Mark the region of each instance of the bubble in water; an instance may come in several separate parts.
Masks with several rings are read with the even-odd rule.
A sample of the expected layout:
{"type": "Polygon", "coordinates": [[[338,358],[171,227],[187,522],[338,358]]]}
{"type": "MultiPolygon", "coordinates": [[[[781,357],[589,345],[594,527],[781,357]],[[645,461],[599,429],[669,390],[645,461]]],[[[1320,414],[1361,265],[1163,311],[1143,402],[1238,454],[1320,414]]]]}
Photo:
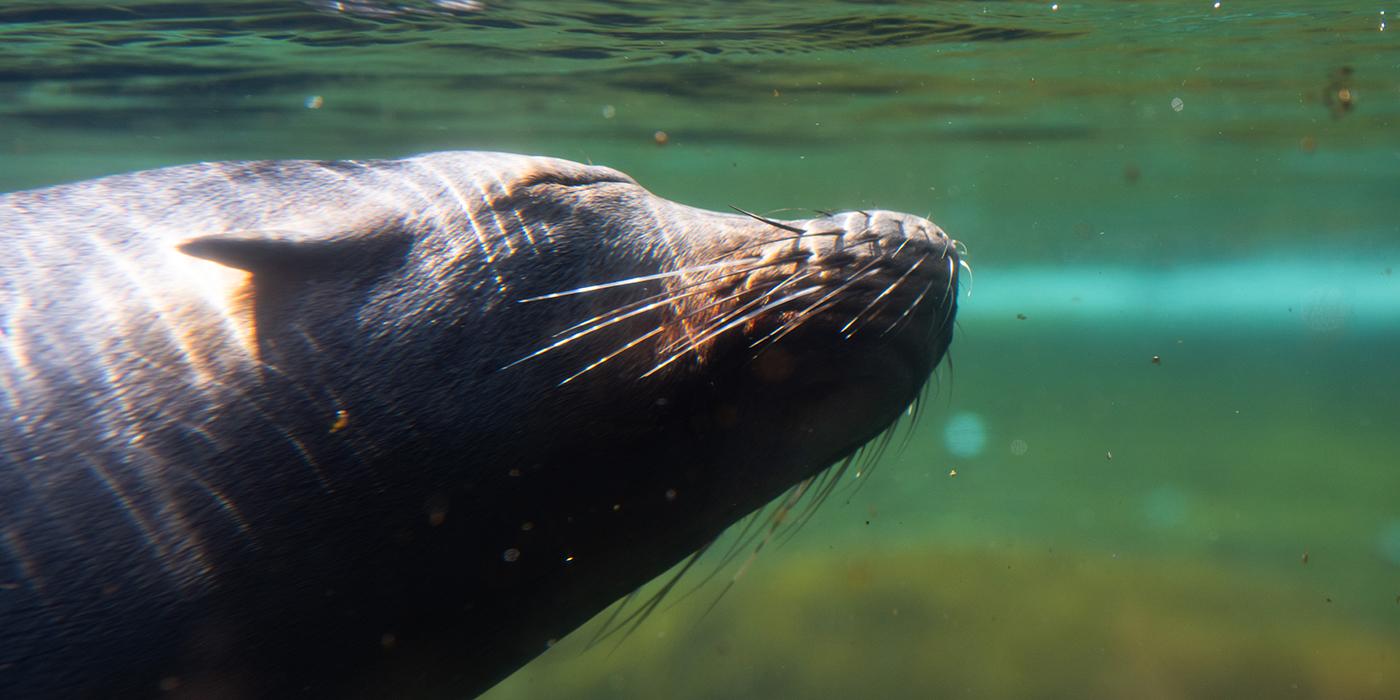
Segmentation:
{"type": "Polygon", "coordinates": [[[987,440],[985,424],[983,420],[979,415],[969,412],[962,412],[951,417],[945,427],[944,436],[948,450],[955,456],[965,458],[977,456],[983,451],[987,440]]]}
{"type": "Polygon", "coordinates": [[[1026,454],[1028,450],[1028,444],[1024,440],[1017,438],[1010,443],[1010,450],[1013,455],[1018,456],[1022,456],[1026,454]]]}
{"type": "Polygon", "coordinates": [[[1171,107],[1175,112],[1179,112],[1183,111],[1184,107],[1184,102],[1180,97],[1176,97],[1171,100],[1171,107]]]}

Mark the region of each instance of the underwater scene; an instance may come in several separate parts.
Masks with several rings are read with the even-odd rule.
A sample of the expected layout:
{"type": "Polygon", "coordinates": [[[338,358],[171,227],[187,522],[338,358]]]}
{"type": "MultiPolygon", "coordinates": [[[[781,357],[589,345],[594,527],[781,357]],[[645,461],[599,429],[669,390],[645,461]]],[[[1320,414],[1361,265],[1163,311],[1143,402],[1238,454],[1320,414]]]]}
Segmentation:
{"type": "Polygon", "coordinates": [[[1400,2],[1087,2],[814,0],[647,2],[483,0],[280,0],[56,2],[7,1],[0,5],[0,193],[191,161],[276,158],[371,159],[459,149],[548,155],[621,169],[657,195],[693,206],[793,219],[828,210],[892,209],[929,217],[960,242],[964,262],[954,343],[914,415],[894,426],[887,448],[868,450],[820,506],[774,520],[772,507],[740,523],[681,575],[668,574],[603,613],[484,695],[491,698],[1400,698],[1400,2]]]}

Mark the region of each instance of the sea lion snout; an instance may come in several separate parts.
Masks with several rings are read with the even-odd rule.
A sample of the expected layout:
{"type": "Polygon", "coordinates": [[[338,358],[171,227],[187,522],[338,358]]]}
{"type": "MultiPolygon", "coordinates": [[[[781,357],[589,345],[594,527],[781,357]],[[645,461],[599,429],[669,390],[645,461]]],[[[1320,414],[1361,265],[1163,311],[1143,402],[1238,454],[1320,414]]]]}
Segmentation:
{"type": "Polygon", "coordinates": [[[913,254],[934,253],[940,256],[954,243],[938,225],[926,219],[908,214],[884,210],[844,212],[820,219],[804,222],[806,231],[811,234],[811,241],[820,257],[834,256],[849,250],[858,257],[891,256],[907,252],[913,254]]]}

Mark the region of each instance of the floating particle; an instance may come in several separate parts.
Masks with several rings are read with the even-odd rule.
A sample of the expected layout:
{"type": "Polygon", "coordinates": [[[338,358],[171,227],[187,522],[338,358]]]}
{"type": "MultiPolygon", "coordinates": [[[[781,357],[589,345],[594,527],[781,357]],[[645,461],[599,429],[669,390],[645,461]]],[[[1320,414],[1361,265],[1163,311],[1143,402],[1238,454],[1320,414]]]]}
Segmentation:
{"type": "Polygon", "coordinates": [[[309,109],[318,109],[322,107],[324,103],[323,97],[320,95],[314,95],[306,98],[305,103],[305,107],[309,109]]]}
{"type": "Polygon", "coordinates": [[[526,532],[533,530],[535,524],[531,521],[526,521],[521,524],[521,530],[526,532]]]}
{"type": "Polygon", "coordinates": [[[602,116],[606,119],[611,119],[615,117],[616,113],[616,109],[614,105],[608,104],[603,106],[602,111],[602,116]]]}
{"type": "Polygon", "coordinates": [[[1135,165],[1130,163],[1124,166],[1123,173],[1124,180],[1129,184],[1136,184],[1140,178],[1141,174],[1140,169],[1135,165]]]}
{"type": "Polygon", "coordinates": [[[664,494],[667,501],[675,501],[678,495],[676,489],[672,488],[673,489],[667,489],[664,494]]]}
{"type": "Polygon", "coordinates": [[[392,633],[385,633],[381,635],[380,643],[381,641],[381,647],[385,649],[390,649],[397,645],[396,635],[392,633]]]}
{"type": "Polygon", "coordinates": [[[1323,103],[1330,111],[1334,120],[1343,117],[1353,109],[1356,97],[1352,88],[1353,68],[1349,66],[1343,66],[1332,72],[1323,92],[1323,103]]]}
{"type": "Polygon", "coordinates": [[[780,97],[781,95],[780,91],[776,88],[774,88],[772,93],[773,97],[780,97]]]}
{"type": "Polygon", "coordinates": [[[517,561],[521,554],[519,550],[515,548],[508,548],[503,553],[503,560],[512,563],[517,561]]]}
{"type": "Polygon", "coordinates": [[[957,469],[953,468],[954,469],[950,469],[950,471],[948,474],[949,477],[957,477],[958,475],[957,469]]]}
{"type": "Polygon", "coordinates": [[[522,477],[522,471],[518,468],[512,468],[508,470],[508,476],[513,477],[522,477]]]}
{"type": "Polygon", "coordinates": [[[348,411],[344,410],[338,410],[336,414],[336,418],[329,430],[330,433],[334,433],[339,432],[347,427],[349,422],[348,411]]]}
{"type": "Polygon", "coordinates": [[[1174,97],[1171,101],[1171,107],[1175,112],[1179,112],[1183,111],[1184,107],[1184,101],[1178,97],[1174,97]]]}
{"type": "Polygon", "coordinates": [[[1309,562],[1310,557],[1309,553],[1306,549],[1301,556],[1301,563],[1306,566],[1309,562]]]}
{"type": "Polygon", "coordinates": [[[1018,438],[1012,440],[1009,447],[1011,453],[1016,456],[1024,456],[1028,451],[1028,445],[1025,440],[1018,438]]]}
{"type": "Polygon", "coordinates": [[[666,131],[659,130],[654,133],[654,142],[659,146],[666,146],[669,142],[669,136],[666,131]]]}
{"type": "Polygon", "coordinates": [[[1106,451],[1105,456],[1107,461],[1111,461],[1113,460],[1113,456],[1111,450],[1110,451],[1106,451]]]}
{"type": "Polygon", "coordinates": [[[1020,313],[1016,314],[1016,319],[1022,321],[1027,320],[1028,317],[1024,314],[1023,313],[1020,313]]]}
{"type": "Polygon", "coordinates": [[[1150,362],[1154,365],[1161,365],[1161,358],[1157,355],[1153,355],[1150,362]]]}

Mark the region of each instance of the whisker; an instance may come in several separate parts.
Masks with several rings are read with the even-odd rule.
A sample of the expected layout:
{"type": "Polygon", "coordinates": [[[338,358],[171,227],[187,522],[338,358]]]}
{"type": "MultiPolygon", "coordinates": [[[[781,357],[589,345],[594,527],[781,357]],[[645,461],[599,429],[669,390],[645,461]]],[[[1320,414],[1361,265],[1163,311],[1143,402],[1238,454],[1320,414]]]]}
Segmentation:
{"type": "Polygon", "coordinates": [[[791,525],[781,541],[780,546],[790,541],[813,517],[822,504],[824,504],[840,484],[845,475],[866,447],[861,447],[843,460],[839,465],[827,469],[814,495],[791,525]]]}
{"type": "Polygon", "coordinates": [[[611,282],[596,284],[517,300],[517,303],[528,303],[593,292],[608,289],[654,281],[712,269],[721,269],[746,262],[748,258],[738,260],[728,260],[696,266],[688,267],[666,272],[624,279],[611,282]]]}
{"type": "Polygon", "coordinates": [[[713,544],[712,539],[690,556],[675,574],[671,576],[661,588],[649,598],[647,602],[624,619],[619,622],[617,627],[600,635],[597,641],[601,641],[615,634],[625,626],[629,627],[609,654],[614,653],[641,625],[656,609],[666,596],[713,544]]]}
{"type": "Polygon", "coordinates": [[[905,308],[879,335],[880,338],[899,330],[912,318],[912,312],[917,309],[934,285],[935,278],[930,278],[923,288],[905,308]]]}
{"type": "Polygon", "coordinates": [[[593,369],[616,357],[622,353],[651,338],[661,333],[666,328],[663,326],[658,326],[657,328],[633,340],[603,357],[588,365],[574,374],[559,382],[558,386],[563,386],[593,369]]]}
{"type": "Polygon", "coordinates": [[[729,207],[735,211],[759,221],[784,230],[799,234],[804,232],[802,229],[774,220],[753,213],[732,205],[729,207]]]}
{"type": "MultiPolygon", "coordinates": [[[[812,273],[803,274],[789,277],[765,291],[754,294],[753,298],[707,322],[696,333],[703,334],[726,323],[742,314],[751,308],[764,303],[780,290],[804,279],[811,277],[812,273]]],[[[678,318],[677,322],[686,321],[715,307],[731,302],[755,291],[756,290],[739,290],[699,308],[693,310],[678,318]]],[[[659,350],[660,354],[670,353],[683,345],[699,348],[693,333],[686,336],[676,340],[659,350]]]]}
{"type": "Polygon", "coordinates": [[[876,273],[872,268],[880,262],[877,258],[871,261],[849,279],[797,314],[795,318],[789,320],[773,331],[750,344],[751,350],[776,343],[826,307],[822,306],[849,288],[856,283],[876,273]]]}
{"type": "MultiPolygon", "coordinates": [[[[664,305],[689,295],[683,295],[679,297],[669,297],[648,304],[604,322],[582,329],[530,353],[500,368],[502,370],[508,369],[529,360],[564,346],[600,330],[660,306],[664,305]]],[[[598,318],[605,318],[608,314],[604,314],[598,318]]]]}
{"type": "Polygon", "coordinates": [[[642,375],[641,378],[649,377],[675,361],[693,349],[698,349],[699,345],[728,330],[744,323],[760,315],[771,311],[781,305],[815,292],[820,291],[821,287],[815,286],[794,293],[756,309],[722,326],[703,335],[694,341],[686,348],[674,354],[642,375]]]}
{"type": "Polygon", "coordinates": [[[974,280],[972,269],[969,263],[964,259],[960,257],[958,262],[959,266],[967,271],[969,279],[967,294],[970,298],[972,292],[972,288],[974,280]]]}
{"type": "MultiPolygon", "coordinates": [[[[560,333],[581,329],[500,368],[506,369],[564,346],[597,331],[648,311],[702,293],[715,278],[683,286],[682,289],[691,288],[689,292],[678,294],[666,292],[650,296],[643,300],[632,303],[571,326],[560,333]]],[[[735,298],[737,294],[719,300],[693,311],[677,320],[681,320],[735,298]]],[[[765,265],[729,274],[743,274],[765,268],[765,265]]],[[[636,344],[635,340],[628,347],[636,344]]]]}
{"type": "Polygon", "coordinates": [[[860,328],[853,328],[864,314],[872,309],[905,282],[927,259],[927,254],[912,265],[892,283],[886,287],[883,291],[870,301],[867,305],[854,315],[850,321],[838,331],[845,335],[845,339],[850,339],[860,328]]]}

